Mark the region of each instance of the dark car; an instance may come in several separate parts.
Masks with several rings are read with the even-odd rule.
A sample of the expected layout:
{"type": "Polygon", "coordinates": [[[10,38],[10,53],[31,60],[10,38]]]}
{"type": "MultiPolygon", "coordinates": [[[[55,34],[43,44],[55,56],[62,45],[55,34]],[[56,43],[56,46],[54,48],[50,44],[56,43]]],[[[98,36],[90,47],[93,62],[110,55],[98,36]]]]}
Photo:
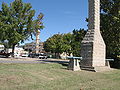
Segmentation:
{"type": "Polygon", "coordinates": [[[38,58],[39,56],[39,54],[33,53],[32,53],[27,56],[33,58],[38,58]]]}
{"type": "Polygon", "coordinates": [[[3,51],[0,51],[0,57],[8,57],[12,54],[10,53],[6,53],[5,50],[1,50],[3,51]]]}

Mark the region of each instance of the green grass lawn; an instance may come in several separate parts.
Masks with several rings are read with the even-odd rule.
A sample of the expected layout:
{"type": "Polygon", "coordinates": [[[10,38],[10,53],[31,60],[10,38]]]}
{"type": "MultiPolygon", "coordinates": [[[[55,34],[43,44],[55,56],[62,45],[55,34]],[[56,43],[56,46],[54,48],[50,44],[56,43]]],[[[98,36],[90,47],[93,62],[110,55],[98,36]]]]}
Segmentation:
{"type": "Polygon", "coordinates": [[[66,69],[66,66],[62,66],[61,64],[0,64],[0,90],[120,90],[120,70],[114,70],[106,72],[97,72],[79,71],[74,72],[66,69]]]}

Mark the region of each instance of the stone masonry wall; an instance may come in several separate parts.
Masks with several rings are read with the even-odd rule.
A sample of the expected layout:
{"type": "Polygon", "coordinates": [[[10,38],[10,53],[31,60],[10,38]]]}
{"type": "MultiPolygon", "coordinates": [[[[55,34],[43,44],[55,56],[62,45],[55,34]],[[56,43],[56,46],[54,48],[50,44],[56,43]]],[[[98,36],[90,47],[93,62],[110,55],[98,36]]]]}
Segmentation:
{"type": "Polygon", "coordinates": [[[81,62],[81,67],[92,67],[101,66],[105,66],[105,44],[101,35],[100,30],[100,0],[89,0],[89,18],[88,31],[85,36],[82,42],[81,49],[81,55],[83,59],[81,62]]]}

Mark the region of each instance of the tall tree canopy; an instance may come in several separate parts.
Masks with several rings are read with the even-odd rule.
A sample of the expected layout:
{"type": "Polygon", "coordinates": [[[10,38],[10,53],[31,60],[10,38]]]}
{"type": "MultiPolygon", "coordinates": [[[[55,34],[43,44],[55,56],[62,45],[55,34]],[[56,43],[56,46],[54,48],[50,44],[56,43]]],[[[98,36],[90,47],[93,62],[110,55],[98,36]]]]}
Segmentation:
{"type": "Polygon", "coordinates": [[[66,52],[69,56],[71,53],[75,56],[80,56],[80,52],[81,48],[80,45],[81,47],[81,42],[83,38],[85,35],[86,31],[84,29],[76,30],[74,29],[72,33],[71,35],[71,33],[63,34],[56,34],[46,40],[44,44],[44,48],[46,52],[59,53],[61,53],[66,52]]]}
{"type": "Polygon", "coordinates": [[[23,3],[22,0],[17,0],[13,1],[10,5],[9,7],[6,3],[2,3],[2,7],[0,11],[0,35],[1,33],[0,37],[0,41],[4,42],[4,40],[7,40],[9,44],[9,46],[11,46],[13,50],[12,51],[14,54],[14,49],[15,45],[19,43],[20,42],[22,43],[23,42],[31,36],[31,38],[33,34],[36,30],[37,29],[43,28],[42,26],[42,22],[40,22],[40,21],[43,16],[44,15],[40,14],[37,20],[33,21],[33,17],[35,13],[35,10],[32,10],[32,7],[30,3],[23,3]]]}
{"type": "Polygon", "coordinates": [[[63,34],[63,45],[62,43],[63,47],[63,52],[66,52],[69,56],[72,52],[72,46],[71,46],[73,39],[73,34],[69,33],[65,34],[63,34]]]}
{"type": "Polygon", "coordinates": [[[42,20],[43,20],[44,14],[42,13],[40,13],[37,18],[37,19],[33,21],[33,30],[36,30],[34,32],[35,36],[38,31],[39,30],[43,29],[44,27],[42,20]]]}
{"type": "Polygon", "coordinates": [[[120,58],[118,58],[118,55],[120,55],[120,0],[101,0],[101,29],[102,35],[105,41],[107,50],[107,55],[108,59],[110,56],[111,58],[120,59],[120,58]]]}
{"type": "Polygon", "coordinates": [[[86,33],[86,30],[83,29],[77,30],[74,29],[73,32],[73,40],[71,45],[72,49],[72,52],[74,56],[80,56],[81,47],[81,43],[86,33]]]}
{"type": "Polygon", "coordinates": [[[44,48],[46,52],[48,52],[55,53],[55,57],[59,57],[59,54],[63,52],[63,35],[61,34],[56,34],[52,36],[53,37],[48,38],[44,44],[44,48]]]}

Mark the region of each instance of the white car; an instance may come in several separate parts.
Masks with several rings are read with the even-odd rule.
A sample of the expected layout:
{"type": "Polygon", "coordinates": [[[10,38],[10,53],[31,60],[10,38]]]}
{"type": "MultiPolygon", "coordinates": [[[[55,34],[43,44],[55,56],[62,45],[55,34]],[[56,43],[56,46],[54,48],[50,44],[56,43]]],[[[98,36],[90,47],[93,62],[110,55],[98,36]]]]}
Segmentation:
{"type": "Polygon", "coordinates": [[[28,57],[28,53],[23,53],[19,56],[24,57],[28,57]]]}
{"type": "Polygon", "coordinates": [[[47,59],[47,55],[43,54],[39,54],[39,59],[47,59]]]}
{"type": "Polygon", "coordinates": [[[14,57],[20,57],[20,54],[18,53],[14,53],[14,57]]]}

